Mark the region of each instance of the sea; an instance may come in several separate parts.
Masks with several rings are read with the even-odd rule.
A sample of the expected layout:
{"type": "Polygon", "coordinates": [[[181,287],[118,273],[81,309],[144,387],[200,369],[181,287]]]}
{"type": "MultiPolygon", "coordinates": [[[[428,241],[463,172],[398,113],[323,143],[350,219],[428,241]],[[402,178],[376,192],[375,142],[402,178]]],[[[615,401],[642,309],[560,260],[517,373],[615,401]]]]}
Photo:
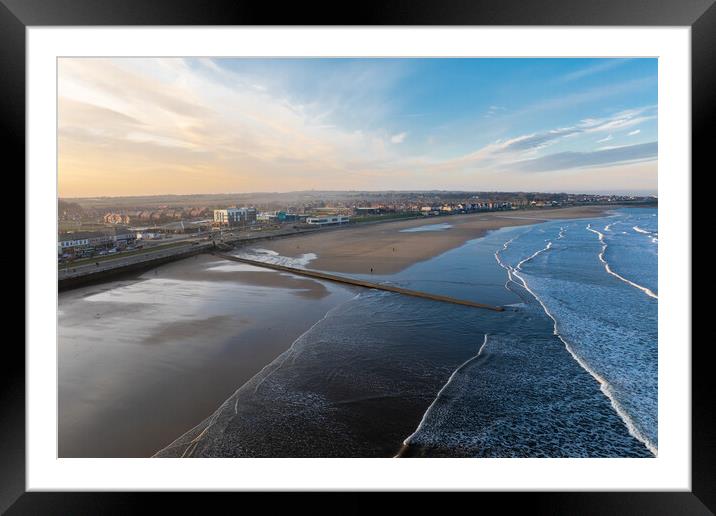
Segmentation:
{"type": "MultiPolygon", "coordinates": [[[[656,208],[623,208],[595,218],[550,221],[492,231],[485,236],[392,275],[351,275],[399,286],[506,307],[502,313],[375,290],[364,290],[329,311],[278,357],[240,387],[212,415],[155,455],[161,457],[653,457],[658,454],[658,273],[658,217],[656,208]]],[[[291,261],[260,249],[240,252],[255,259],[291,261]]],[[[450,224],[426,225],[425,231],[450,231],[450,224]]],[[[296,265],[311,269],[311,255],[296,265]]]]}

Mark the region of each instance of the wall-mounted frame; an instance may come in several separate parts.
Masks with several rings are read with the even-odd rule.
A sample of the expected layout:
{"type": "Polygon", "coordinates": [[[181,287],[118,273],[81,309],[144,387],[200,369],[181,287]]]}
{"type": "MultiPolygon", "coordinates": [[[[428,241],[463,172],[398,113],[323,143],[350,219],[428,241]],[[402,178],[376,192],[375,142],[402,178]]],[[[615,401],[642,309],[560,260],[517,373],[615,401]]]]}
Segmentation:
{"type": "MultiPolygon", "coordinates": [[[[7,147],[23,164],[26,158],[23,131],[26,126],[26,54],[27,30],[34,27],[93,26],[216,26],[279,25],[314,26],[372,25],[443,26],[456,28],[467,26],[604,26],[691,27],[692,163],[704,167],[706,163],[707,135],[713,122],[716,70],[714,66],[714,35],[716,31],[716,8],[710,0],[680,4],[676,2],[661,3],[658,8],[648,2],[638,1],[575,5],[561,1],[541,3],[499,2],[462,3],[401,2],[380,6],[357,5],[350,16],[299,5],[272,12],[268,6],[215,2],[205,5],[193,2],[153,2],[150,7],[141,2],[127,2],[67,0],[56,2],[4,0],[0,12],[2,27],[2,112],[8,128],[7,147]]],[[[535,493],[527,495],[534,510],[572,513],[634,512],[707,514],[716,510],[714,436],[711,418],[713,380],[709,370],[708,350],[701,344],[684,342],[685,347],[691,346],[692,394],[691,492],[609,493],[535,493]]],[[[9,370],[4,376],[3,401],[3,474],[1,508],[11,514],[31,512],[68,513],[85,512],[96,506],[128,509],[142,506],[149,494],[91,493],[54,493],[26,492],[25,421],[25,353],[18,348],[4,362],[9,370]]],[[[30,294],[27,309],[34,310],[30,294]]],[[[25,275],[32,276],[32,269],[28,267],[25,275]]],[[[27,209],[34,203],[30,197],[27,209]]]]}

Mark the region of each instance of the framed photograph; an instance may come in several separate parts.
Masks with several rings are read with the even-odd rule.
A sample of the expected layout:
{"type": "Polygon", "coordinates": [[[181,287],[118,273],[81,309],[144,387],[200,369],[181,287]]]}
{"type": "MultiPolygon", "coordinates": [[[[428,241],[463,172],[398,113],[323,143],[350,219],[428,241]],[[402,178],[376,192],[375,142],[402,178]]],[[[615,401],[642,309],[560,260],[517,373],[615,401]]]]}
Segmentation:
{"type": "Polygon", "coordinates": [[[104,504],[145,503],[138,491],[526,491],[536,511],[711,514],[716,506],[710,362],[691,338],[691,165],[704,157],[716,83],[713,61],[716,8],[710,0],[683,5],[611,1],[594,5],[493,3],[360,7],[352,20],[309,11],[273,13],[253,5],[111,2],[2,0],[3,114],[10,128],[9,147],[26,165],[26,349],[9,361],[3,408],[5,455],[0,507],[9,514],[86,512],[104,504]]]}

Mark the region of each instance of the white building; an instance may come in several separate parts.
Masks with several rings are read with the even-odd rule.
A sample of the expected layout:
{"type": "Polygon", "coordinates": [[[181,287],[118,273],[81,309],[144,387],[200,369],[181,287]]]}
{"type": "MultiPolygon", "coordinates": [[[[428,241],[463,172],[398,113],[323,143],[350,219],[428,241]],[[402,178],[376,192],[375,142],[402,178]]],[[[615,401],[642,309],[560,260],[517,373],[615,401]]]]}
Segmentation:
{"type": "Polygon", "coordinates": [[[336,215],[335,216],[317,217],[308,217],[306,220],[307,224],[314,225],[325,225],[342,224],[347,223],[351,220],[348,216],[336,215]]]}
{"type": "Polygon", "coordinates": [[[228,209],[214,210],[214,224],[233,226],[244,224],[250,224],[256,221],[256,208],[226,208],[228,209]]]}
{"type": "Polygon", "coordinates": [[[110,236],[101,232],[77,232],[73,233],[69,233],[59,236],[57,244],[58,244],[58,254],[62,254],[65,252],[74,252],[74,250],[89,248],[94,248],[104,246],[111,242],[110,236]]]}
{"type": "Polygon", "coordinates": [[[240,215],[238,209],[234,208],[227,208],[229,209],[214,210],[214,222],[221,225],[227,225],[232,226],[238,224],[240,220],[240,215]]]}
{"type": "Polygon", "coordinates": [[[139,240],[149,240],[160,239],[164,238],[162,233],[145,231],[139,231],[137,232],[136,233],[136,239],[139,240]]]}
{"type": "Polygon", "coordinates": [[[64,251],[74,250],[72,249],[83,247],[87,247],[89,244],[89,239],[85,238],[72,238],[74,239],[62,240],[58,241],[58,255],[62,255],[64,251]]]}

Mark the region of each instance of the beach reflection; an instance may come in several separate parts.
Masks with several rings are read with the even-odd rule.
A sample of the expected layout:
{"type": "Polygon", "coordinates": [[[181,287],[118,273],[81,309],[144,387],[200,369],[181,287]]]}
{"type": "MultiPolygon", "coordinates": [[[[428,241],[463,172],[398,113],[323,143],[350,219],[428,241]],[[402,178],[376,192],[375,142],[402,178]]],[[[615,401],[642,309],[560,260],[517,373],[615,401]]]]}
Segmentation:
{"type": "Polygon", "coordinates": [[[59,297],[58,323],[59,403],[59,457],[148,457],[202,420],[239,387],[291,345],[293,341],[333,307],[351,298],[355,294],[348,288],[202,256],[166,265],[147,272],[135,279],[112,282],[62,293],[59,297]]]}

